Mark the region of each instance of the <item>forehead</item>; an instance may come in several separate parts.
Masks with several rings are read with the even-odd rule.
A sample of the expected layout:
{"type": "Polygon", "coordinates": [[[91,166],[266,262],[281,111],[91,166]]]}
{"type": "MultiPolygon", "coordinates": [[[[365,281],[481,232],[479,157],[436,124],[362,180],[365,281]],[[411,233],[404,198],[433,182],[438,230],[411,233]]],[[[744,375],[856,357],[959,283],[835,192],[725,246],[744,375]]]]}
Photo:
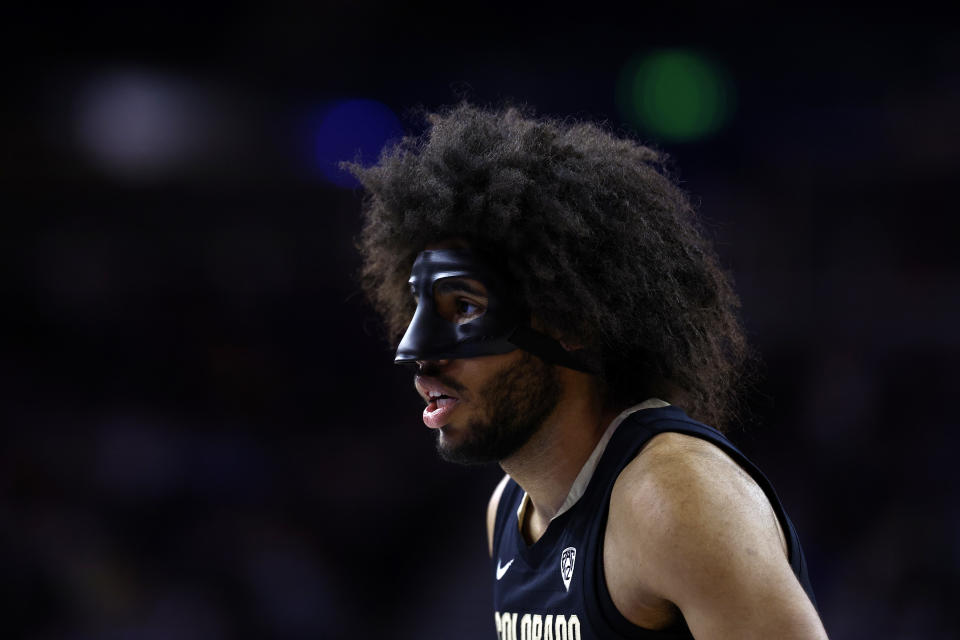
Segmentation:
{"type": "Polygon", "coordinates": [[[463,278],[482,279],[488,270],[473,253],[465,249],[428,249],[418,255],[413,265],[409,282],[414,282],[427,280],[432,281],[447,278],[463,278]]]}
{"type": "Polygon", "coordinates": [[[497,272],[475,253],[468,249],[460,248],[445,248],[441,249],[427,249],[420,253],[414,262],[408,282],[415,291],[429,284],[437,286],[442,282],[459,290],[475,291],[479,295],[488,295],[488,291],[503,291],[501,280],[497,272]]]}

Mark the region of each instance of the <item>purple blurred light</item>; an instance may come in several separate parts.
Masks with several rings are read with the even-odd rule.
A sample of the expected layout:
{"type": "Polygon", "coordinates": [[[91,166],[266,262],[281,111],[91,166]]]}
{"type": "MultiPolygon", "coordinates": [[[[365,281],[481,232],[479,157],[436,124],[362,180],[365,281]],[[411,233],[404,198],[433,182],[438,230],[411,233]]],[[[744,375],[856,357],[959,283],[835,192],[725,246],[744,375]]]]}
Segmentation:
{"type": "Polygon", "coordinates": [[[120,178],[148,178],[167,173],[189,161],[202,146],[206,128],[203,101],[197,93],[184,83],[142,72],[116,72],[99,77],[89,84],[81,94],[75,108],[75,131],[78,144],[93,162],[106,172],[120,178]]]}

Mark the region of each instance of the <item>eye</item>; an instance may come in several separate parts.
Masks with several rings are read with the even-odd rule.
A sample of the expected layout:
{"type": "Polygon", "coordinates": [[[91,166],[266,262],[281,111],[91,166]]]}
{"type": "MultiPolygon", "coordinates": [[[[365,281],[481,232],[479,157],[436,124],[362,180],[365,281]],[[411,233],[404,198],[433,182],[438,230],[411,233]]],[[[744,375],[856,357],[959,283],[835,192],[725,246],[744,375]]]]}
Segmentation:
{"type": "Polygon", "coordinates": [[[434,286],[434,302],[437,314],[445,320],[454,324],[464,324],[480,317],[487,311],[487,293],[483,284],[475,280],[464,278],[447,278],[438,280],[434,286]]]}
{"type": "Polygon", "coordinates": [[[478,314],[480,309],[479,305],[473,303],[468,300],[460,298],[456,302],[456,307],[458,315],[462,316],[474,316],[478,314]]]}

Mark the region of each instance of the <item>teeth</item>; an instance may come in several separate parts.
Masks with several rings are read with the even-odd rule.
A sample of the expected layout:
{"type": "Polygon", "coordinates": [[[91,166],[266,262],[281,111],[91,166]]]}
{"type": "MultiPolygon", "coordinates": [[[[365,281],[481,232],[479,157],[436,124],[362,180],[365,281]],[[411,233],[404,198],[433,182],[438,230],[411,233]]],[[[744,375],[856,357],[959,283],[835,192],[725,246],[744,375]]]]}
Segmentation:
{"type": "Polygon", "coordinates": [[[428,391],[427,396],[430,401],[438,400],[442,400],[446,396],[447,399],[455,400],[458,398],[453,398],[448,396],[444,393],[439,391],[428,391]]]}
{"type": "Polygon", "coordinates": [[[438,409],[449,405],[456,401],[456,398],[442,398],[437,401],[438,409]]]}

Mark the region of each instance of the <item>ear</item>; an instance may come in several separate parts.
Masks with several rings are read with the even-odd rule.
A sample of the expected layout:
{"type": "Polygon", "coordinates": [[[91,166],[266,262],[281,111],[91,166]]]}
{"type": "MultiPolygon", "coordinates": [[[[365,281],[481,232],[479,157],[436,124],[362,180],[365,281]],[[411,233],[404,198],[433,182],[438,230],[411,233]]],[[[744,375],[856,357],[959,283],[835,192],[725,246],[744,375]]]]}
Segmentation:
{"type": "Polygon", "coordinates": [[[548,325],[535,315],[531,316],[531,327],[536,330],[549,336],[560,343],[563,348],[567,351],[575,351],[585,348],[580,340],[572,336],[567,336],[558,330],[548,325]]]}

